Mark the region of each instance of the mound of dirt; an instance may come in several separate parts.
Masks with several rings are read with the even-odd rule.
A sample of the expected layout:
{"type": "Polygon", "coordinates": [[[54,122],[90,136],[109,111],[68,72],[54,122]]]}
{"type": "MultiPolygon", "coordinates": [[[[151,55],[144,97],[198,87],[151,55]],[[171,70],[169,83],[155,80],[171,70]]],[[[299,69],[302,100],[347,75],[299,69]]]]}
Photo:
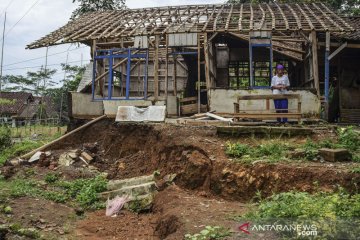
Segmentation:
{"type": "MultiPolygon", "coordinates": [[[[151,174],[155,171],[160,171],[160,179],[169,174],[178,174],[174,181],[178,186],[191,190],[203,191],[230,199],[247,201],[253,198],[258,190],[266,197],[274,193],[292,190],[306,191],[310,192],[318,190],[331,191],[341,186],[350,191],[356,191],[355,185],[360,183],[360,174],[353,174],[335,164],[329,166],[325,164],[296,162],[269,164],[265,163],[249,164],[243,164],[229,161],[225,153],[224,145],[228,138],[217,136],[215,127],[201,127],[179,126],[163,124],[121,124],[115,123],[111,120],[107,119],[97,123],[52,147],[52,151],[59,152],[69,149],[89,149],[95,153],[93,164],[99,171],[108,172],[108,179],[122,179],[151,174]]],[[[238,142],[247,140],[239,138],[238,142]]],[[[303,141],[307,139],[299,139],[303,141]]]]}

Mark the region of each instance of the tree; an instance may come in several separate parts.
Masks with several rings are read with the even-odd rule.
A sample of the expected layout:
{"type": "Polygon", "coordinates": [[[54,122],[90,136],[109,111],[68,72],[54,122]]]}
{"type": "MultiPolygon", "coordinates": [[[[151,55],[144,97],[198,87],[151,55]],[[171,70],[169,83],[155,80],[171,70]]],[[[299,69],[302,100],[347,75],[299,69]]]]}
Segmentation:
{"type": "Polygon", "coordinates": [[[41,96],[45,93],[47,88],[55,85],[55,82],[51,81],[52,76],[56,73],[56,69],[46,69],[42,68],[38,71],[32,72],[31,71],[27,72],[26,76],[18,75],[6,75],[2,77],[3,83],[5,84],[4,91],[19,91],[30,92],[37,96],[41,96]]]}
{"type": "MultiPolygon", "coordinates": [[[[360,0],[344,0],[346,1],[340,0],[323,0],[325,1],[320,1],[328,5],[333,9],[337,10],[340,14],[341,13],[349,15],[359,15],[360,13],[360,0]]],[[[319,2],[318,0],[228,0],[227,3],[237,4],[238,3],[269,3],[273,2],[282,3],[300,3],[300,2],[304,3],[319,2]]]]}
{"type": "Polygon", "coordinates": [[[73,3],[79,3],[79,6],[73,11],[72,16],[71,18],[74,19],[84,14],[97,11],[113,10],[117,10],[122,9],[125,7],[125,0],[73,0],[73,3]]]}

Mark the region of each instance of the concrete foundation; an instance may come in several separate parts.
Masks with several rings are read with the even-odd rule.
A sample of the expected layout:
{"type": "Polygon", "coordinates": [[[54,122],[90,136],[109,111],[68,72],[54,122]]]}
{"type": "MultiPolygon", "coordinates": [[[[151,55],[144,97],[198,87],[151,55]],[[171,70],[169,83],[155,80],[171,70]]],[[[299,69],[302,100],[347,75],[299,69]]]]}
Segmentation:
{"type": "MultiPolygon", "coordinates": [[[[245,90],[223,89],[211,89],[209,94],[210,110],[211,111],[221,112],[226,113],[234,113],[234,107],[233,103],[237,101],[237,97],[243,95],[259,95],[272,94],[271,89],[245,90]]],[[[304,117],[318,117],[320,114],[320,101],[318,97],[310,91],[304,90],[298,90],[294,91],[289,91],[289,93],[297,94],[301,94],[302,109],[302,113],[304,117]]],[[[240,102],[240,110],[250,113],[263,113],[266,108],[266,100],[244,100],[240,102]]],[[[289,102],[289,109],[297,110],[297,100],[291,99],[289,102]]],[[[270,109],[275,111],[274,104],[272,100],[270,104],[270,109]]]]}

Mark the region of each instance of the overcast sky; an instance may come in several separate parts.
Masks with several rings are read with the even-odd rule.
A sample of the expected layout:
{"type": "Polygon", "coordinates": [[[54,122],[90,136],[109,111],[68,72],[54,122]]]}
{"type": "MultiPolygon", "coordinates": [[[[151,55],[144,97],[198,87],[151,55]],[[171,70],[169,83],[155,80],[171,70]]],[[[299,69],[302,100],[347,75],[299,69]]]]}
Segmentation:
{"type": "MultiPolygon", "coordinates": [[[[17,75],[26,74],[27,71],[36,71],[40,69],[40,66],[45,64],[46,48],[42,48],[33,50],[25,50],[26,45],[40,38],[66,24],[76,6],[71,0],[0,0],[0,35],[2,35],[3,24],[4,20],[4,11],[6,8],[7,16],[5,40],[4,60],[3,75],[10,74],[17,75]],[[41,59],[27,61],[34,58],[39,58],[41,59]]],[[[55,81],[60,82],[65,74],[61,71],[60,64],[66,61],[67,50],[69,49],[69,63],[73,65],[80,65],[83,58],[82,64],[86,64],[90,58],[90,52],[88,47],[66,44],[48,48],[48,67],[54,69],[59,69],[54,77],[55,81]]],[[[166,1],[156,0],[127,0],[126,5],[130,8],[154,7],[159,6],[196,4],[219,3],[224,1],[214,0],[170,0],[166,1]]]]}

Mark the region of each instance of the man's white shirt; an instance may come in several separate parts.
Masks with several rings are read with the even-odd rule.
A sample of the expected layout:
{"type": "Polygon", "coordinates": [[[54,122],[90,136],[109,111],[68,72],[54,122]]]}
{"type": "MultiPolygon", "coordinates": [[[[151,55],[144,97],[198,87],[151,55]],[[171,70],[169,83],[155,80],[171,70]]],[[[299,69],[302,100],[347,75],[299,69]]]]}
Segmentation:
{"type": "MultiPolygon", "coordinates": [[[[274,75],[271,82],[271,87],[278,85],[284,85],[288,87],[290,86],[290,83],[287,75],[284,75],[280,77],[278,75],[274,75]]],[[[281,89],[273,89],[273,94],[286,94],[288,91],[285,89],[279,90],[281,89]]]]}

